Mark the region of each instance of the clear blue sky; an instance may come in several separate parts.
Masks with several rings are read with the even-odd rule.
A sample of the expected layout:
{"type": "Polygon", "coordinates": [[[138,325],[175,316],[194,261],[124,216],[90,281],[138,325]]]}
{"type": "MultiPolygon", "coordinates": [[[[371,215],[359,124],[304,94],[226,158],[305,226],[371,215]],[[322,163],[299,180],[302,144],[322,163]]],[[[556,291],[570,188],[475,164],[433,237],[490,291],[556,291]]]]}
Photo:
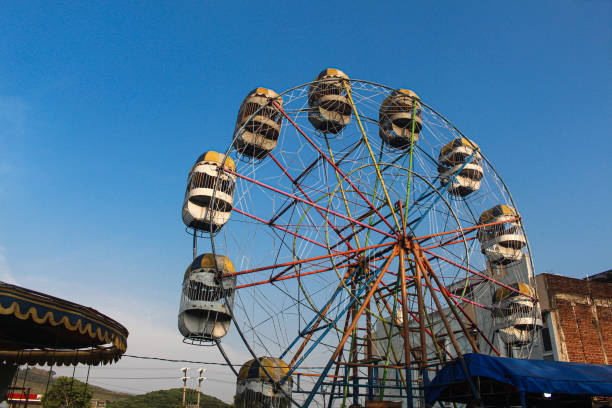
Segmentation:
{"type": "Polygon", "coordinates": [[[161,315],[159,324],[174,331],[180,281],[192,250],[179,215],[187,173],[195,158],[206,149],[224,149],[230,142],[238,107],[246,92],[258,85],[280,90],[312,80],[324,67],[339,67],[352,77],[412,89],[482,147],[508,185],[522,213],[535,258],[536,271],[580,277],[612,268],[610,258],[612,211],[611,118],[612,2],[605,0],[564,1],[506,2],[444,1],[425,6],[409,1],[387,2],[277,2],[90,2],[2,1],[0,12],[0,272],[21,284],[70,297],[71,290],[105,311],[104,293],[111,293],[115,305],[127,298],[142,305],[155,304],[161,315]]]}

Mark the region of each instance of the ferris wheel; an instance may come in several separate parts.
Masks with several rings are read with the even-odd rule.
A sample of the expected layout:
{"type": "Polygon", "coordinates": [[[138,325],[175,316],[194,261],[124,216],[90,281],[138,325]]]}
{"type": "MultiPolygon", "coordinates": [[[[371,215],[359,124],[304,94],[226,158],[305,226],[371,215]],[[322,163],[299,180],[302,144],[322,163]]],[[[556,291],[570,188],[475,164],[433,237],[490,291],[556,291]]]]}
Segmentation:
{"type": "Polygon", "coordinates": [[[259,87],[248,93],[239,108],[234,134],[224,152],[206,152],[198,158],[190,172],[183,207],[183,220],[193,237],[194,257],[184,276],[178,326],[187,343],[216,344],[231,364],[244,364],[237,374],[237,406],[309,407],[380,406],[383,401],[417,405],[424,386],[441,364],[471,352],[529,358],[541,323],[529,248],[522,222],[508,189],[482,150],[476,142],[469,139],[410,90],[391,88],[368,81],[351,79],[339,69],[325,69],[315,80],[280,93],[259,87]],[[229,361],[220,341],[230,330],[236,330],[251,361],[229,361]],[[199,238],[204,251],[197,252],[199,238]]]}

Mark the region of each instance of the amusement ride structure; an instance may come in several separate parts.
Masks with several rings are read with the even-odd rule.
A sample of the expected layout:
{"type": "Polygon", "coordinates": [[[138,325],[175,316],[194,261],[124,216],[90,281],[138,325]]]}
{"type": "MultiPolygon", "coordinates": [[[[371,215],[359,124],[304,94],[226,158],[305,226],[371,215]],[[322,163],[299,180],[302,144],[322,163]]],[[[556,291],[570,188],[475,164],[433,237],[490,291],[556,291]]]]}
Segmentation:
{"type": "Polygon", "coordinates": [[[230,366],[244,363],[237,375],[237,407],[365,407],[421,406],[424,388],[442,365],[472,352],[523,358],[529,358],[541,323],[528,244],[521,218],[507,187],[479,147],[411,91],[352,79],[338,69],[326,69],[312,82],[278,93],[266,88],[254,88],[240,105],[234,133],[224,152],[208,151],[199,157],[190,172],[182,212],[187,231],[193,236],[193,259],[184,276],[178,326],[187,343],[217,346],[230,366]],[[220,343],[229,330],[236,330],[251,361],[231,361],[220,343]],[[203,239],[207,251],[198,254],[198,239],[203,239]]]}
{"type": "MultiPolygon", "coordinates": [[[[86,385],[88,383],[91,366],[111,364],[117,362],[127,350],[128,330],[118,322],[94,309],[43,293],[3,282],[0,282],[0,402],[4,401],[11,383],[15,385],[17,369],[21,365],[75,366],[81,364],[88,365],[86,385]]],[[[50,368],[47,381],[47,389],[53,372],[50,368]]],[[[27,396],[24,407],[28,405],[27,396]]],[[[27,367],[23,385],[27,376],[27,367]]]]}

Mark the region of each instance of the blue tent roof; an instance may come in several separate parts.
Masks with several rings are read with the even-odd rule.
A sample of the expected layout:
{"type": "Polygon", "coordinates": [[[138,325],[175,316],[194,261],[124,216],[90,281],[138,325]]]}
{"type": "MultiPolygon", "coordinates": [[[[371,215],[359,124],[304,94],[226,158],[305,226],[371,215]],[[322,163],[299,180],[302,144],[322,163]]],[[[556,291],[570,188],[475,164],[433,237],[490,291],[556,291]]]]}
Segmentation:
{"type": "MultiPolygon", "coordinates": [[[[612,396],[612,366],[574,363],[545,360],[525,360],[490,356],[472,353],[464,355],[464,360],[467,366],[471,377],[484,377],[516,387],[519,393],[540,393],[601,396],[612,396]]],[[[466,380],[466,376],[459,362],[455,361],[445,366],[425,388],[426,401],[431,404],[435,402],[443,391],[452,384],[466,380]]]]}

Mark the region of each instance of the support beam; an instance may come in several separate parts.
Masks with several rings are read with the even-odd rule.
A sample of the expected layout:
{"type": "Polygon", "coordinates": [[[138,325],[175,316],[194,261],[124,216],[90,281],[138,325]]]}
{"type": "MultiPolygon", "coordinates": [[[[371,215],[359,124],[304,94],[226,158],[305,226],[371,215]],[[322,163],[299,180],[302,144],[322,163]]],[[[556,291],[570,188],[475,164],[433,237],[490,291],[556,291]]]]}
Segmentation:
{"type": "Polygon", "coordinates": [[[374,294],[386,273],[391,262],[394,259],[398,252],[398,248],[394,247],[393,251],[383,266],[379,274],[365,298],[355,317],[341,339],[337,347],[326,366],[321,374],[321,376],[313,388],[310,394],[303,405],[303,408],[308,408],[319,388],[320,388],[325,377],[331,368],[331,366],[343,349],[346,342],[355,328],[360,317],[366,308],[367,304],[374,294]]]}
{"type": "Polygon", "coordinates": [[[412,408],[413,404],[412,391],[412,373],[410,365],[410,356],[411,352],[410,335],[408,315],[408,305],[406,287],[406,278],[404,258],[404,249],[402,248],[399,252],[399,270],[401,291],[402,303],[402,314],[404,338],[404,357],[407,388],[406,386],[407,398],[407,404],[408,408],[412,408]]]}

